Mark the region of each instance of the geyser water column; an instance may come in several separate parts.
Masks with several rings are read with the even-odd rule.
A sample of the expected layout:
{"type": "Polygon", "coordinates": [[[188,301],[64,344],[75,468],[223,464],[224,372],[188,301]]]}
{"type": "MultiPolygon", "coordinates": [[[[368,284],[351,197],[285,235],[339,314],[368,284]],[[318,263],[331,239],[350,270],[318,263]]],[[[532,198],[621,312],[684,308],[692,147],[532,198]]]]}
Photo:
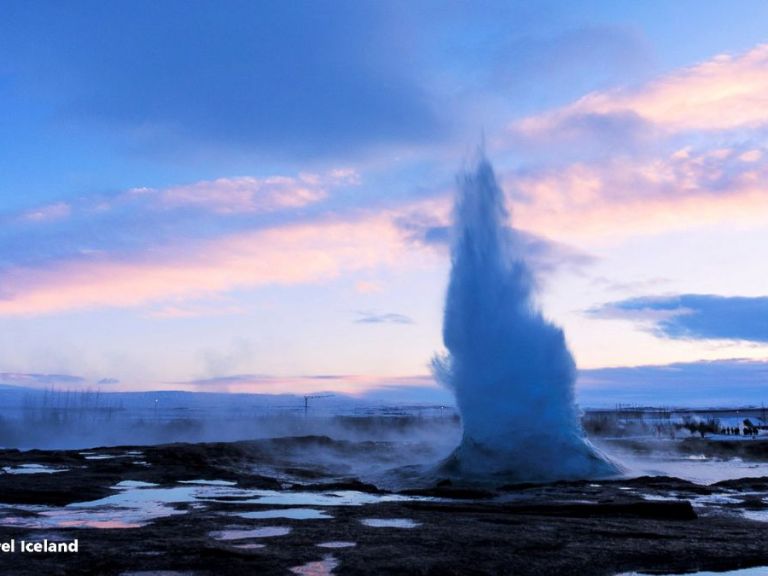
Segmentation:
{"type": "Polygon", "coordinates": [[[436,376],[455,393],[463,424],[463,441],[444,463],[442,472],[468,480],[546,481],[610,476],[619,472],[619,468],[598,452],[583,435],[573,394],[576,369],[562,330],[544,318],[534,299],[535,286],[518,234],[511,228],[502,190],[498,185],[492,167],[482,153],[475,169],[460,176],[454,212],[452,267],[445,308],[443,335],[448,354],[433,361],[436,376]]]}

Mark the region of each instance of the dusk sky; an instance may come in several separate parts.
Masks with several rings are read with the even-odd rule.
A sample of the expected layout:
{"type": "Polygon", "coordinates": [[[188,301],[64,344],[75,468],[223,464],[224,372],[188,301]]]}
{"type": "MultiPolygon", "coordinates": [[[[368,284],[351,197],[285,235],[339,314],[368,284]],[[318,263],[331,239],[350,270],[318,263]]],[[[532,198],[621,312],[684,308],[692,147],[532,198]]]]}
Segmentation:
{"type": "Polygon", "coordinates": [[[664,387],[655,380],[652,394],[662,399],[667,389],[709,381],[708,392],[725,401],[741,401],[739,381],[754,391],[768,371],[768,155],[768,3],[762,1],[578,2],[321,1],[317,2],[95,1],[56,2],[3,0],[0,11],[0,383],[127,390],[176,389],[223,392],[365,391],[382,386],[430,386],[429,359],[442,349],[442,312],[449,267],[448,226],[457,173],[471,163],[482,140],[510,202],[513,225],[522,235],[538,279],[544,313],[563,327],[592,400],[608,388],[630,398],[660,374],[685,374],[664,387]]]}

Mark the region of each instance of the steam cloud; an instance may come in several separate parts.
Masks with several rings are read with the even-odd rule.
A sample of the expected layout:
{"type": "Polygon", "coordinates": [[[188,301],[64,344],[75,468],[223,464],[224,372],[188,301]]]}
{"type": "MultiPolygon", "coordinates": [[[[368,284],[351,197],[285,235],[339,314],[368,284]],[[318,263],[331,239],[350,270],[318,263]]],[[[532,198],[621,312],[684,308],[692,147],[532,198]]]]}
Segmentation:
{"type": "Polygon", "coordinates": [[[546,320],[534,301],[535,286],[531,272],[521,252],[524,245],[515,231],[507,228],[508,213],[491,165],[482,154],[474,171],[462,174],[455,206],[451,272],[445,307],[443,338],[449,355],[435,358],[433,365],[437,378],[455,392],[464,427],[462,441],[444,465],[444,471],[461,478],[481,481],[497,477],[515,481],[546,481],[607,476],[619,472],[618,467],[600,454],[584,437],[573,395],[576,368],[561,329],[546,320]]]}

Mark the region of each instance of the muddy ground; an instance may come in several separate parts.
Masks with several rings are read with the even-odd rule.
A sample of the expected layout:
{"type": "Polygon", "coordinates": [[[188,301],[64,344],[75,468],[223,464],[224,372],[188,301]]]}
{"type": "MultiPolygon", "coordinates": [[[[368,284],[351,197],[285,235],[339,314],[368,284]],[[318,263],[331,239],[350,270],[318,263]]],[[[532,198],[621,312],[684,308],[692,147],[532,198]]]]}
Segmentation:
{"type": "MultiPolygon", "coordinates": [[[[63,542],[78,538],[78,553],[0,553],[2,574],[129,574],[171,573],[215,575],[291,574],[290,569],[316,562],[314,574],[420,574],[611,575],[631,571],[664,573],[734,569],[768,564],[768,523],[745,518],[745,511],[759,512],[767,507],[768,478],[734,480],[705,487],[674,478],[650,477],[612,481],[500,486],[493,489],[472,489],[436,479],[434,485],[401,491],[397,501],[390,482],[386,491],[367,477],[350,476],[345,461],[372,461],[376,470],[402,462],[400,447],[388,443],[335,441],[324,437],[304,437],[247,442],[108,448],[80,451],[0,451],[0,541],[44,539],[63,542]],[[200,480],[226,482],[227,492],[166,504],[175,514],[128,522],[135,527],[97,528],[87,521],[54,521],[47,515],[121,493],[118,483],[132,480],[140,495],[143,487],[169,488],[200,480]],[[330,519],[244,518],[237,514],[298,508],[320,511],[330,519]],[[297,494],[296,504],[260,503],[254,494],[297,494]],[[362,523],[370,519],[407,519],[412,527],[375,527],[362,523]],[[267,527],[291,528],[287,535],[247,536],[248,530],[267,527]],[[345,496],[380,501],[359,505],[334,505],[333,499],[345,496]],[[247,531],[244,539],[223,540],[219,533],[233,530],[247,531]],[[316,545],[333,540],[355,544],[344,548],[321,548],[316,545]],[[301,503],[307,492],[325,496],[324,503],[301,503]],[[36,473],[29,465],[44,466],[36,473]]],[[[122,507],[105,504],[85,511],[99,510],[102,527],[113,517],[118,525],[127,517],[122,507]]],[[[422,448],[411,446],[407,460],[411,464],[422,448]]]]}

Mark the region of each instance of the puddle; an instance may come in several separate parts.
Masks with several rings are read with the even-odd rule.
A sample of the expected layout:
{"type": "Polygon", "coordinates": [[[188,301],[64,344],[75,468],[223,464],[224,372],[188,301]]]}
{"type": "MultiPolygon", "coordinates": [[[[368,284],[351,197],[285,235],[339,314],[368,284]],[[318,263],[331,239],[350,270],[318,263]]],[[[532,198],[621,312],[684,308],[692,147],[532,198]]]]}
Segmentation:
{"type": "Polygon", "coordinates": [[[768,567],[764,566],[760,567],[756,567],[736,570],[714,572],[710,571],[679,573],[652,574],[643,572],[630,572],[618,574],[615,576],[765,576],[768,570],[768,567]]]}
{"type": "MultiPolygon", "coordinates": [[[[684,497],[674,492],[668,495],[650,494],[641,494],[642,499],[649,501],[673,501],[688,500],[699,514],[721,516],[739,516],[753,521],[768,522],[768,509],[749,509],[749,504],[745,505],[745,499],[752,498],[760,498],[761,502],[765,494],[761,492],[722,493],[698,496],[688,496],[684,497]]],[[[761,576],[768,572],[760,572],[761,576]]],[[[721,574],[731,574],[725,572],[721,574]]]]}
{"type": "Polygon", "coordinates": [[[58,510],[41,511],[40,516],[47,519],[47,523],[59,527],[96,528],[135,528],[144,526],[153,520],[177,514],[181,514],[184,512],[162,505],[155,504],[135,509],[112,508],[108,507],[96,509],[92,509],[74,504],[58,510]]]}
{"type": "Polygon", "coordinates": [[[640,494],[641,498],[648,501],[678,501],[685,498],[678,497],[675,493],[672,493],[668,495],[650,494],[640,494]]]}
{"type": "Polygon", "coordinates": [[[114,488],[122,489],[135,488],[148,488],[160,486],[158,484],[149,482],[130,480],[124,480],[115,485],[114,488]]]}
{"type": "Polygon", "coordinates": [[[125,457],[129,456],[125,454],[115,455],[107,454],[102,455],[86,455],[84,456],[86,460],[105,460],[125,457]]]}
{"type": "Polygon", "coordinates": [[[316,544],[317,547],[334,549],[355,547],[357,545],[355,542],[341,541],[330,541],[316,544]]]}
{"type": "Polygon", "coordinates": [[[71,511],[63,510],[45,511],[36,516],[22,517],[9,516],[2,519],[0,523],[4,526],[33,529],[72,528],[126,529],[143,527],[147,522],[140,522],[119,512],[111,511],[95,512],[71,511]]]}
{"type": "Polygon", "coordinates": [[[233,529],[209,532],[209,536],[217,540],[225,541],[232,540],[240,540],[252,538],[259,538],[285,536],[291,532],[291,527],[268,526],[254,529],[233,529]]]}
{"type": "Polygon", "coordinates": [[[353,491],[305,492],[298,492],[250,489],[241,489],[222,480],[195,480],[183,482],[176,486],[162,488],[142,485],[121,483],[113,487],[120,491],[102,499],[83,504],[90,506],[112,505],[133,507],[139,504],[153,501],[159,503],[185,503],[210,501],[219,503],[234,502],[241,504],[257,504],[287,506],[358,506],[386,502],[417,501],[435,501],[430,497],[408,496],[392,494],[379,495],[353,491]]]}
{"type": "Polygon", "coordinates": [[[152,483],[130,480],[125,480],[112,487],[116,492],[98,500],[75,503],[59,508],[43,506],[4,506],[0,503],[0,525],[41,529],[49,529],[65,527],[88,528],[134,528],[144,526],[157,519],[187,512],[175,506],[182,505],[197,509],[204,508],[211,502],[284,506],[296,506],[283,510],[261,510],[239,514],[245,518],[326,519],[332,517],[321,510],[313,510],[307,506],[359,506],[381,502],[431,500],[436,498],[393,495],[376,495],[353,491],[309,492],[285,492],[238,488],[223,480],[195,480],[169,487],[161,487],[152,483]],[[21,510],[35,514],[23,517],[13,510],[21,510]],[[8,516],[2,517],[4,511],[8,516]]]}
{"type": "Polygon", "coordinates": [[[290,568],[290,571],[294,574],[302,576],[328,576],[332,575],[335,568],[339,566],[339,561],[331,555],[326,555],[322,560],[308,563],[303,565],[290,568]]]}
{"type": "Polygon", "coordinates": [[[136,457],[140,457],[144,455],[143,452],[137,451],[129,451],[122,453],[115,454],[111,453],[106,453],[106,454],[88,451],[84,451],[77,453],[82,456],[87,460],[105,460],[119,458],[136,457]]]}
{"type": "MultiPolygon", "coordinates": [[[[697,514],[704,516],[741,516],[748,517],[747,513],[761,514],[761,511],[746,511],[743,509],[744,501],[744,497],[754,495],[754,493],[725,494],[723,493],[690,497],[686,498],[690,502],[697,514]]],[[[756,517],[751,519],[764,521],[768,521],[768,516],[762,518],[756,517]]]]}
{"type": "Polygon", "coordinates": [[[403,528],[408,529],[418,527],[422,525],[410,519],[402,518],[392,518],[388,519],[374,518],[361,519],[361,523],[366,526],[380,528],[403,528]]]}
{"type": "MultiPolygon", "coordinates": [[[[435,501],[440,500],[432,497],[410,496],[391,494],[371,494],[354,491],[300,492],[237,488],[236,483],[222,480],[192,480],[179,482],[177,486],[162,488],[136,487],[130,490],[123,490],[119,493],[92,503],[94,505],[110,504],[121,505],[138,501],[145,502],[151,500],[163,503],[204,502],[275,505],[280,506],[359,506],[384,502],[423,501],[435,501]]],[[[132,488],[131,486],[118,485],[114,488],[132,488]]]]}
{"type": "Polygon", "coordinates": [[[189,501],[177,492],[172,492],[170,497],[166,492],[171,489],[137,487],[152,484],[135,481],[123,481],[115,487],[121,491],[116,494],[95,501],[74,503],[58,508],[53,508],[44,506],[26,505],[11,507],[16,509],[34,513],[34,516],[7,516],[0,519],[0,525],[36,529],[67,528],[87,528],[124,529],[141,527],[156,519],[177,514],[184,514],[184,510],[177,510],[167,504],[189,501]]]}
{"type": "Polygon", "coordinates": [[[679,478],[703,485],[709,485],[720,481],[743,478],[768,476],[768,462],[750,462],[735,458],[727,460],[712,458],[701,458],[698,454],[691,457],[669,457],[665,456],[649,457],[622,457],[622,462],[632,470],[631,474],[639,476],[667,476],[679,478]]]}
{"type": "Polygon", "coordinates": [[[200,485],[209,486],[236,486],[238,483],[232,481],[218,480],[214,480],[197,479],[193,480],[179,481],[180,484],[200,485]]]}
{"type": "Polygon", "coordinates": [[[768,522],[768,510],[742,510],[741,513],[742,516],[747,519],[760,522],[768,522]]]}
{"type": "Polygon", "coordinates": [[[332,506],[359,506],[384,502],[419,501],[436,500],[429,497],[419,497],[390,494],[379,495],[353,491],[335,491],[319,493],[315,492],[284,492],[264,490],[253,490],[253,497],[238,500],[239,503],[255,503],[269,505],[275,505],[332,506]]]}
{"type": "Polygon", "coordinates": [[[68,468],[54,468],[54,467],[37,464],[22,464],[18,466],[2,467],[2,472],[9,474],[16,474],[20,475],[29,474],[46,474],[64,472],[68,470],[68,468]]]}
{"type": "Polygon", "coordinates": [[[123,572],[118,575],[120,576],[196,576],[197,573],[191,572],[186,572],[163,570],[157,571],[137,571],[123,572]]]}
{"type": "Polygon", "coordinates": [[[280,509],[264,510],[241,513],[237,513],[236,516],[249,519],[271,519],[280,518],[302,520],[331,519],[332,516],[321,510],[305,508],[288,508],[284,509],[280,509]]]}
{"type": "Polygon", "coordinates": [[[266,545],[265,544],[255,543],[248,543],[246,544],[241,544],[233,545],[234,548],[247,550],[254,549],[262,549],[266,547],[266,545]]]}
{"type": "Polygon", "coordinates": [[[88,508],[106,506],[111,506],[123,508],[143,508],[155,504],[161,506],[165,504],[188,503],[197,500],[196,488],[192,486],[163,488],[155,487],[132,487],[122,488],[119,484],[115,486],[120,492],[101,499],[70,505],[79,507],[88,508]]]}
{"type": "Polygon", "coordinates": [[[737,496],[741,496],[752,495],[752,493],[741,493],[737,495],[719,494],[714,494],[694,497],[690,499],[693,506],[711,507],[732,504],[741,504],[743,499],[737,496]]]}

